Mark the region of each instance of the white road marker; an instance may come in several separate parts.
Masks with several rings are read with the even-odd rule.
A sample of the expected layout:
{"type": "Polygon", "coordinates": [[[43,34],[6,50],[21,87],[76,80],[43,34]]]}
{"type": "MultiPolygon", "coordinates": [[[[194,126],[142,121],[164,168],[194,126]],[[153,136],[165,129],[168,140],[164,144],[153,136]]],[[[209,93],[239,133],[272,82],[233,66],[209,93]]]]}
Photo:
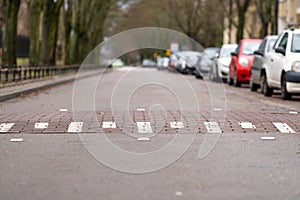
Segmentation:
{"type": "Polygon", "coordinates": [[[289,114],[294,114],[295,115],[299,113],[295,111],[294,111],[290,111],[289,114]]]}
{"type": "Polygon", "coordinates": [[[178,128],[179,129],[184,128],[184,126],[183,122],[170,122],[170,127],[172,128],[176,128],[174,129],[178,128]]]}
{"type": "Polygon", "coordinates": [[[23,142],[25,140],[22,138],[14,138],[10,139],[10,142],[23,142]]]}
{"type": "Polygon", "coordinates": [[[35,123],[35,126],[33,126],[37,129],[47,129],[47,128],[49,124],[48,122],[42,122],[40,123],[35,123]]]}
{"type": "Polygon", "coordinates": [[[212,110],[217,111],[222,111],[222,109],[220,108],[215,108],[212,110]]]}
{"type": "Polygon", "coordinates": [[[146,137],[140,137],[136,140],[141,141],[150,141],[150,138],[146,137]]]}
{"type": "Polygon", "coordinates": [[[273,122],[273,125],[282,133],[295,133],[295,132],[290,126],[285,123],[275,122],[273,122]]]}
{"type": "Polygon", "coordinates": [[[252,122],[239,122],[239,125],[244,129],[256,129],[255,125],[252,124],[252,122]]]}
{"type": "Polygon", "coordinates": [[[116,128],[116,123],[114,122],[102,122],[102,127],[103,129],[116,128]]]}
{"type": "Polygon", "coordinates": [[[209,134],[210,133],[222,133],[222,131],[217,122],[203,122],[206,127],[206,128],[209,134]]]}
{"type": "Polygon", "coordinates": [[[184,194],[180,191],[176,191],[175,194],[177,196],[182,196],[184,194]]]}
{"type": "Polygon", "coordinates": [[[137,111],[144,112],[145,110],[145,108],[137,108],[137,111]]]}
{"type": "Polygon", "coordinates": [[[82,132],[83,122],[71,122],[68,127],[68,132],[71,133],[75,133],[82,132]]]}
{"type": "Polygon", "coordinates": [[[0,133],[5,133],[9,131],[14,125],[14,123],[1,123],[0,126],[0,133]]]}
{"type": "Polygon", "coordinates": [[[275,137],[269,137],[271,136],[267,137],[261,137],[261,140],[275,140],[275,137]]]}
{"type": "Polygon", "coordinates": [[[67,112],[69,110],[67,109],[62,108],[64,109],[59,109],[60,112],[67,112]]]}
{"type": "Polygon", "coordinates": [[[150,122],[136,122],[137,124],[138,129],[138,133],[153,133],[150,122]]]}

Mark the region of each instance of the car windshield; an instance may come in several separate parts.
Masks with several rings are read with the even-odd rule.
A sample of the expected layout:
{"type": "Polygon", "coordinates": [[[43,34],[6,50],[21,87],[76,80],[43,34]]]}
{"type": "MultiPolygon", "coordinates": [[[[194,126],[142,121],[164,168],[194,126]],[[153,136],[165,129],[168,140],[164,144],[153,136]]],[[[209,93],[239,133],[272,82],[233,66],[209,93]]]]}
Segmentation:
{"type": "Polygon", "coordinates": [[[260,44],[260,42],[245,42],[244,45],[242,52],[242,54],[247,55],[252,55],[254,52],[255,51],[259,48],[260,44]]]}
{"type": "Polygon", "coordinates": [[[300,35],[298,32],[297,34],[293,34],[292,44],[292,48],[291,51],[295,53],[299,53],[300,51],[300,35]]]}
{"type": "Polygon", "coordinates": [[[220,54],[220,57],[231,57],[231,53],[237,48],[234,46],[232,47],[223,48],[220,54]]]}
{"type": "Polygon", "coordinates": [[[211,59],[214,58],[215,55],[218,51],[218,49],[213,48],[211,49],[206,49],[204,53],[205,54],[211,59]]]}
{"type": "Polygon", "coordinates": [[[267,51],[269,52],[273,47],[274,46],[277,39],[275,38],[274,38],[270,40],[267,51]]]}

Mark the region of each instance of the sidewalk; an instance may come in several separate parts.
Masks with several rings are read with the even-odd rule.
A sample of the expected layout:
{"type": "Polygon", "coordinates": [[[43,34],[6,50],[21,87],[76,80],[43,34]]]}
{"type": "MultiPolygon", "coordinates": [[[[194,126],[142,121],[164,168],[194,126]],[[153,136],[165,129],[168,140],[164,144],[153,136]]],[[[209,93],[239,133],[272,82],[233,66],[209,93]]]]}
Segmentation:
{"type": "MultiPolygon", "coordinates": [[[[75,74],[69,74],[56,76],[48,77],[43,78],[29,81],[17,82],[14,84],[9,84],[6,86],[0,88],[0,102],[3,101],[17,97],[21,94],[26,94],[39,90],[51,87],[73,81],[76,79],[77,73],[73,73],[75,74]]],[[[80,74],[78,78],[80,79],[83,78],[95,75],[95,71],[88,71],[80,74]]],[[[108,70],[102,69],[105,73],[111,70],[108,70]]]]}

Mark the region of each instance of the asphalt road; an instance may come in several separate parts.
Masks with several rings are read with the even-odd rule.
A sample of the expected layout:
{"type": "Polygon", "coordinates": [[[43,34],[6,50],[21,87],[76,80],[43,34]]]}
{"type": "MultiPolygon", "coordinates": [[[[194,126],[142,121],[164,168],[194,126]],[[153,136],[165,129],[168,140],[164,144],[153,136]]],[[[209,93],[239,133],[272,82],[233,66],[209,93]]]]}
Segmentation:
{"type": "Polygon", "coordinates": [[[0,199],[150,199],[300,199],[300,193],[300,115],[300,99],[296,98],[290,101],[282,101],[279,94],[271,98],[265,97],[258,93],[254,93],[244,86],[240,88],[230,87],[224,84],[195,79],[191,76],[153,69],[131,68],[123,68],[112,72],[79,80],[75,83],[69,83],[0,103],[0,123],[15,123],[10,130],[0,133],[0,199]],[[69,124],[75,121],[83,123],[83,127],[71,133],[69,124]],[[110,140],[114,145],[126,151],[118,152],[103,141],[110,140]],[[272,123],[286,123],[283,129],[293,133],[284,133],[272,123]],[[116,127],[103,128],[103,122],[116,122],[116,127]],[[36,128],[35,123],[49,123],[49,128],[36,128]],[[241,122],[250,123],[251,127],[243,128],[241,122]],[[24,140],[20,142],[10,142],[12,138],[24,140]],[[205,122],[218,122],[209,127],[205,122]],[[171,122],[176,122],[179,127],[172,127],[171,122]],[[265,141],[261,137],[272,137],[265,141]],[[138,122],[144,122],[140,128],[138,122]]]}

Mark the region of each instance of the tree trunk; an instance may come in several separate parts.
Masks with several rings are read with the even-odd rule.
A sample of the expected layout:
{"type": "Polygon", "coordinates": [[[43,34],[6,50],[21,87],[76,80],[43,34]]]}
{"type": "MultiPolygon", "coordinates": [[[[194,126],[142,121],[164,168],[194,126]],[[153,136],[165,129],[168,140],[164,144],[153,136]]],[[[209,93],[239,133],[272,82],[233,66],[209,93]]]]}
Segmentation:
{"type": "Polygon", "coordinates": [[[3,0],[2,4],[3,20],[4,22],[2,26],[2,57],[2,66],[5,66],[12,67],[17,64],[17,46],[16,42],[17,34],[17,27],[18,13],[20,5],[20,0],[3,0]]]}
{"type": "Polygon", "coordinates": [[[67,0],[67,5],[68,7],[66,11],[65,12],[64,20],[65,28],[65,60],[65,64],[71,64],[71,40],[71,36],[70,36],[72,29],[72,25],[73,5],[73,1],[71,0],[67,0]]]}
{"type": "Polygon", "coordinates": [[[41,64],[46,65],[55,65],[56,63],[56,47],[58,32],[58,23],[60,11],[60,9],[64,1],[62,0],[58,0],[55,2],[52,0],[46,0],[45,2],[44,0],[43,11],[43,15],[42,32],[41,51],[40,60],[41,64]]]}
{"type": "Polygon", "coordinates": [[[29,59],[29,63],[32,65],[39,64],[40,48],[40,28],[39,30],[40,24],[40,19],[42,7],[42,0],[31,0],[30,11],[30,46],[29,59]]]}

